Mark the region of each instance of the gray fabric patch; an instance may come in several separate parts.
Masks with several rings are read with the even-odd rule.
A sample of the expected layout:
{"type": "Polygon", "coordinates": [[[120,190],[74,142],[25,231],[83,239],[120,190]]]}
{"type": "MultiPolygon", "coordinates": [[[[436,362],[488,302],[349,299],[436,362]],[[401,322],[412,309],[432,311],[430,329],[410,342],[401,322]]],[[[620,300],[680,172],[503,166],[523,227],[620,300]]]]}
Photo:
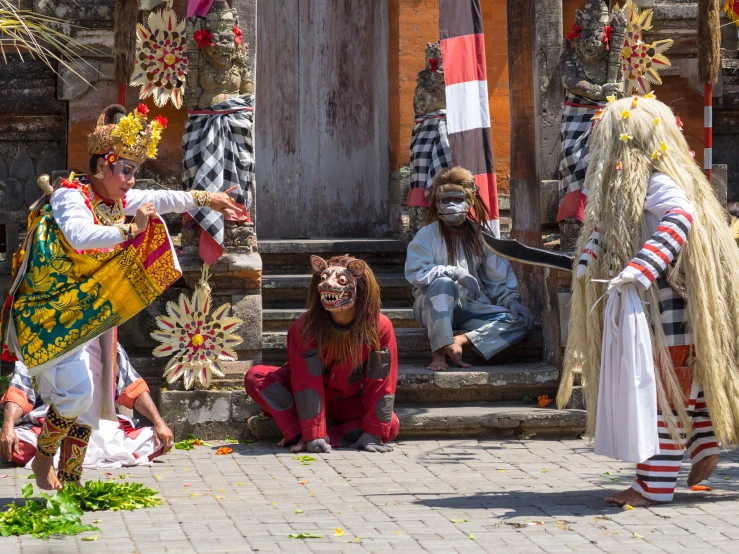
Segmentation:
{"type": "Polygon", "coordinates": [[[275,382],[261,392],[263,398],[271,408],[277,411],[284,411],[288,410],[293,406],[294,400],[292,395],[281,383],[275,382]]]}
{"type": "Polygon", "coordinates": [[[369,379],[383,379],[387,378],[390,372],[390,351],[388,347],[386,347],[378,351],[371,351],[369,357],[369,366],[368,375],[369,379]]]}
{"type": "Polygon", "coordinates": [[[382,397],[376,404],[376,414],[380,422],[386,423],[390,423],[392,420],[395,394],[387,394],[382,397]]]}
{"type": "Polygon", "coordinates": [[[347,432],[348,433],[344,433],[340,439],[340,447],[350,447],[362,436],[364,432],[362,428],[358,428],[347,432]]]}
{"type": "Polygon", "coordinates": [[[323,373],[323,367],[319,358],[318,354],[317,349],[308,350],[304,355],[307,364],[308,370],[311,376],[321,376],[323,373]]]}
{"type": "Polygon", "coordinates": [[[320,396],[319,392],[313,389],[305,389],[295,393],[295,399],[299,420],[305,420],[310,419],[320,415],[322,406],[321,396],[320,396]]]}
{"type": "Polygon", "coordinates": [[[354,385],[362,382],[364,377],[364,366],[365,365],[361,364],[354,367],[351,372],[348,378],[348,383],[354,385]]]}

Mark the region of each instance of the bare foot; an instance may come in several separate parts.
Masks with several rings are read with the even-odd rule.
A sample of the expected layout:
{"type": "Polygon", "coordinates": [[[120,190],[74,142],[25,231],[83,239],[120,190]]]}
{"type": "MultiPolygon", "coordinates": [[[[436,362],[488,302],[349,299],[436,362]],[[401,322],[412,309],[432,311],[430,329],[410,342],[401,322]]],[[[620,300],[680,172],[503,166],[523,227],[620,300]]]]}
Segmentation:
{"type": "Polygon", "coordinates": [[[36,455],[32,463],[32,470],[36,477],[36,483],[39,488],[45,490],[61,490],[63,487],[62,483],[58,480],[53,465],[53,458],[48,457],[41,455],[36,455]]]}
{"type": "Polygon", "coordinates": [[[306,450],[306,442],[301,438],[296,444],[290,447],[291,452],[296,453],[301,452],[306,450]]]}
{"type": "Polygon", "coordinates": [[[706,457],[692,466],[687,482],[690,487],[696,485],[710,477],[714,471],[720,459],[719,454],[715,454],[706,457]]]}
{"type": "Polygon", "coordinates": [[[470,342],[465,334],[454,336],[454,343],[444,348],[444,353],[451,359],[455,366],[465,368],[471,367],[471,365],[464,362],[462,358],[462,347],[470,342]]]}
{"type": "Polygon", "coordinates": [[[628,504],[633,507],[645,507],[660,504],[660,502],[647,499],[638,492],[632,488],[630,488],[614,496],[605,498],[605,503],[613,504],[622,507],[628,504]]]}
{"type": "Polygon", "coordinates": [[[276,446],[282,448],[286,447],[286,439],[283,437],[277,444],[276,446]]]}
{"type": "Polygon", "coordinates": [[[427,368],[433,371],[446,371],[449,367],[446,361],[444,349],[440,349],[432,354],[432,359],[431,363],[427,368]]]}

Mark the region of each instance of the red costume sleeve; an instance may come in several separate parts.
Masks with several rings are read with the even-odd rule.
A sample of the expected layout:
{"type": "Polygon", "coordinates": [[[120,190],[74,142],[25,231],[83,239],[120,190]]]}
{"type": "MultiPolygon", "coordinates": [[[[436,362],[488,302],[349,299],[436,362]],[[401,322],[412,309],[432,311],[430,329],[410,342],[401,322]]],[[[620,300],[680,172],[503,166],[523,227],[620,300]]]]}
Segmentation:
{"type": "Polygon", "coordinates": [[[323,368],[316,348],[305,344],[302,335],[300,320],[288,330],[288,356],[292,389],[303,439],[307,441],[327,437],[325,410],[325,399],[323,375],[323,368]]]}
{"type": "Polygon", "coordinates": [[[364,394],[363,398],[365,413],[362,422],[362,427],[365,432],[378,437],[387,437],[390,433],[398,374],[398,360],[396,340],[392,324],[388,318],[381,316],[380,325],[381,342],[379,351],[373,351],[369,353],[368,365],[364,381],[364,394]]]}

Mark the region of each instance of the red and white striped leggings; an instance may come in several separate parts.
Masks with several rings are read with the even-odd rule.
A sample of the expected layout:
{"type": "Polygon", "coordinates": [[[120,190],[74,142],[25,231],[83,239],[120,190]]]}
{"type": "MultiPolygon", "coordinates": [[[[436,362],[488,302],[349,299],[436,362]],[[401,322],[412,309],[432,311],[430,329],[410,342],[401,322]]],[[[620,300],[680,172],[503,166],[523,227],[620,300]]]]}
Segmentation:
{"type": "MultiPolygon", "coordinates": [[[[660,453],[646,461],[637,465],[637,479],[631,487],[647,499],[667,503],[673,499],[677,478],[685,451],[690,454],[691,464],[695,464],[708,456],[721,453],[714,434],[703,392],[697,383],[693,382],[687,408],[692,421],[692,429],[688,432],[687,442],[676,443],[671,437],[663,420],[662,413],[658,411],[658,418],[660,453]]],[[[685,433],[681,433],[681,438],[685,439],[685,433]]]]}

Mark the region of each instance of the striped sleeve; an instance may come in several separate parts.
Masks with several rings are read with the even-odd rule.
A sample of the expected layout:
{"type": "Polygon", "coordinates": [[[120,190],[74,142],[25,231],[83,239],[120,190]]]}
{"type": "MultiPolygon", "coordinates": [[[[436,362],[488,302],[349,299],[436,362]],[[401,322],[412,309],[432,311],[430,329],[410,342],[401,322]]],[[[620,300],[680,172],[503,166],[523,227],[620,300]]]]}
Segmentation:
{"type": "Polygon", "coordinates": [[[600,253],[600,236],[599,229],[595,228],[584,248],[580,257],[576,275],[578,279],[584,277],[587,267],[591,260],[597,260],[600,253]]]}
{"type": "Polygon", "coordinates": [[[638,271],[636,276],[645,287],[649,287],[658,277],[664,273],[671,262],[676,258],[684,244],[690,231],[693,219],[691,214],[686,211],[678,209],[674,209],[667,212],[652,237],[636,255],[629,265],[638,271]]]}

